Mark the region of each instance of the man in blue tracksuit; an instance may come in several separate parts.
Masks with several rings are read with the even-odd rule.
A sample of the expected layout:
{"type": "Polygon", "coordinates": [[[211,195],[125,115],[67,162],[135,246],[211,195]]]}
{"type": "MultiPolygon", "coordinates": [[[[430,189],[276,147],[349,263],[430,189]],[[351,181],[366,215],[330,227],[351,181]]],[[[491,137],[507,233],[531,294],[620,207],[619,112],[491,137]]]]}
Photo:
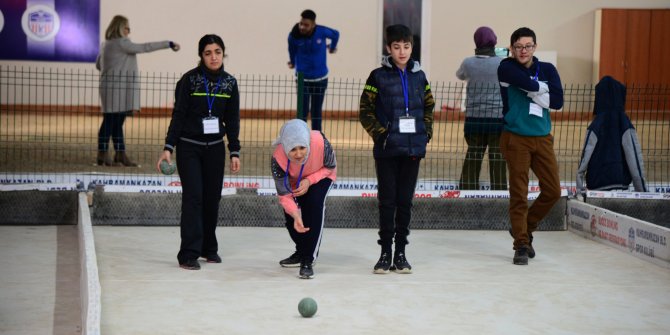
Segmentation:
{"type": "Polygon", "coordinates": [[[302,73],[304,79],[303,100],[298,102],[301,107],[300,118],[306,121],[307,117],[311,112],[311,122],[313,130],[321,130],[322,112],[322,106],[326,89],[328,84],[328,71],[326,59],[326,48],[331,53],[336,53],[339,34],[338,30],[315,24],[316,15],[314,11],[307,9],[302,12],[300,22],[295,24],[288,37],[289,60],[288,67],[292,69],[296,68],[296,73],[302,73]],[[331,44],[326,44],[329,39],[331,44]]]}
{"type": "Polygon", "coordinates": [[[549,109],[560,109],[563,105],[563,91],[560,78],[556,69],[551,63],[541,62],[533,55],[537,46],[535,33],[531,29],[524,27],[516,30],[511,36],[511,57],[502,61],[498,68],[498,78],[500,82],[503,105],[504,127],[500,140],[501,151],[507,163],[510,197],[509,213],[511,226],[510,232],[514,239],[513,248],[515,252],[512,263],[519,265],[528,265],[528,259],[535,256],[532,233],[537,229],[539,221],[543,219],[560,197],[560,183],[556,158],[553,148],[553,137],[551,133],[551,122],[549,109]],[[529,208],[527,199],[530,168],[536,176],[541,190],[540,194],[529,208]]]}

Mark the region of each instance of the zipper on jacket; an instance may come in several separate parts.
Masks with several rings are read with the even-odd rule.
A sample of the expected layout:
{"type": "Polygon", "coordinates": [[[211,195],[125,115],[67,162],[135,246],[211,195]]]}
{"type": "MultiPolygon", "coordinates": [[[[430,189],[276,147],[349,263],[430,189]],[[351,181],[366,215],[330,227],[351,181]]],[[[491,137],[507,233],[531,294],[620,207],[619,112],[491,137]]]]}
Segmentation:
{"type": "Polygon", "coordinates": [[[388,138],[389,138],[390,134],[390,126],[391,126],[390,122],[387,122],[387,135],[384,141],[383,146],[383,151],[385,151],[386,146],[388,138]]]}

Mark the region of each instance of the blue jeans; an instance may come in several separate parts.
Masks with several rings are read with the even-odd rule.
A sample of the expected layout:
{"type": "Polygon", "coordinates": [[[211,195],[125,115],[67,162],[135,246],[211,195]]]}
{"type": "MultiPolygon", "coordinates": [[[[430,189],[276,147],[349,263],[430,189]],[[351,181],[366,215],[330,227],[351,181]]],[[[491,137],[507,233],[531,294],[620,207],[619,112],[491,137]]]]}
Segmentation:
{"type": "Polygon", "coordinates": [[[311,112],[311,121],[312,129],[321,131],[322,117],[322,107],[326,90],[328,83],[328,79],[324,79],[317,81],[305,81],[303,88],[303,98],[300,118],[305,121],[306,121],[311,112]]]}
{"type": "Polygon", "coordinates": [[[125,147],[123,130],[123,126],[127,113],[103,113],[103,120],[99,130],[98,139],[98,151],[103,152],[108,151],[110,136],[114,145],[114,149],[117,151],[125,151],[125,147]]]}

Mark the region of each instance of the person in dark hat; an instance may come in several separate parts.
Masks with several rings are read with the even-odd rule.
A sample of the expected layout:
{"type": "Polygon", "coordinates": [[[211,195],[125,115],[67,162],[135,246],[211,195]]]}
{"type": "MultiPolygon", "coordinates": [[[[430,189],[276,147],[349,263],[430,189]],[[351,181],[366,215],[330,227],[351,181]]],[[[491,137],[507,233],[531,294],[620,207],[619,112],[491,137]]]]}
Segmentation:
{"type": "Polygon", "coordinates": [[[481,188],[479,178],[484,154],[488,147],[490,190],[507,190],[507,182],[505,162],[500,151],[500,137],[503,125],[502,118],[502,101],[500,95],[497,73],[497,69],[502,59],[495,54],[495,46],[498,38],[490,27],[482,26],[477,29],[474,34],[474,41],[476,46],[475,55],[465,58],[455,74],[459,79],[467,81],[465,111],[464,137],[468,146],[459,183],[459,190],[476,190],[481,188]]]}

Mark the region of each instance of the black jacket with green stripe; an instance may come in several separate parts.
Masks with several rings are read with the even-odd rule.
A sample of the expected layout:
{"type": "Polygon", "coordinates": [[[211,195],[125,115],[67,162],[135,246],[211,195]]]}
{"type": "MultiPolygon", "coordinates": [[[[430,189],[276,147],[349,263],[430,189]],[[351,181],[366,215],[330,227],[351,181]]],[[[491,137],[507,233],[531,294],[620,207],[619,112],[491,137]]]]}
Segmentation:
{"type": "Polygon", "coordinates": [[[400,157],[406,156],[417,157],[425,157],[427,144],[432,136],[434,99],[428,81],[418,62],[410,60],[405,71],[401,72],[387,56],[382,59],[382,66],[372,71],[368,78],[360,100],[359,120],[374,142],[373,154],[375,158],[400,157]],[[410,115],[415,121],[415,133],[401,133],[399,126],[401,118],[410,115]],[[407,95],[406,102],[401,75],[406,77],[407,95]]]}
{"type": "Polygon", "coordinates": [[[239,93],[236,79],[222,68],[216,72],[211,72],[201,65],[185,73],[176,85],[174,107],[171,120],[165,141],[165,149],[172,151],[179,143],[181,137],[200,142],[214,142],[222,139],[225,134],[227,139],[230,156],[239,156],[240,147],[239,134],[240,126],[239,93]],[[219,119],[219,133],[204,134],[203,127],[203,119],[210,116],[208,98],[211,103],[211,116],[219,119]],[[204,87],[206,82],[208,90],[204,87]]]}

